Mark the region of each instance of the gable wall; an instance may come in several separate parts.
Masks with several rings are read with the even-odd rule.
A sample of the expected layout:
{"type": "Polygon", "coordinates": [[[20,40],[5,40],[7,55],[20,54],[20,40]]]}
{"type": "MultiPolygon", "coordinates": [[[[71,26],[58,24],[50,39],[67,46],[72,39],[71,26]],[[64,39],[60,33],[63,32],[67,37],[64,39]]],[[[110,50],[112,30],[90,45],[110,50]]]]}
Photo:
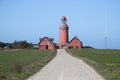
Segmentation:
{"type": "Polygon", "coordinates": [[[69,43],[69,47],[72,48],[82,48],[82,44],[79,40],[75,38],[76,39],[74,39],[69,43]]]}
{"type": "Polygon", "coordinates": [[[39,45],[51,45],[51,42],[46,38],[42,40],[40,44],[39,42],[39,45]]]}

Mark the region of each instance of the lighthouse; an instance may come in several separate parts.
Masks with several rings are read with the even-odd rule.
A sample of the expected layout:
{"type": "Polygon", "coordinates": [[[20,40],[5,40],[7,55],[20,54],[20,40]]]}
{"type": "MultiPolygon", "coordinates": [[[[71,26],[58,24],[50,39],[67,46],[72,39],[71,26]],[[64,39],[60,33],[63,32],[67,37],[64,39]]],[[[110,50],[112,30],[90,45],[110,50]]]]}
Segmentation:
{"type": "Polygon", "coordinates": [[[68,44],[68,38],[69,34],[68,36],[68,30],[69,28],[67,24],[67,19],[64,15],[61,19],[62,22],[59,29],[59,48],[63,48],[63,46],[68,44]]]}

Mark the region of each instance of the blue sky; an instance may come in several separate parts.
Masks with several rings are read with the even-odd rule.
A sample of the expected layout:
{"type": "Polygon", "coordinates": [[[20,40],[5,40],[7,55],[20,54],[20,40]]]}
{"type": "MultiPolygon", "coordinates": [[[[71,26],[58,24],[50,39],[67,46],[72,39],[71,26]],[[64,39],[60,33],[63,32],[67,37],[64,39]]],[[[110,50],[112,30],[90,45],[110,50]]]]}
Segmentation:
{"type": "Polygon", "coordinates": [[[67,19],[67,23],[69,26],[69,40],[70,40],[75,36],[77,35],[79,39],[83,42],[83,45],[94,46],[92,47],[99,48],[105,48],[105,33],[107,33],[107,48],[111,48],[120,49],[120,4],[120,0],[0,0],[0,41],[5,42],[13,42],[16,40],[26,40],[33,43],[37,43],[39,42],[39,38],[42,37],[46,36],[54,38],[54,42],[58,43],[59,35],[59,27],[61,23],[61,17],[66,15],[67,19]]]}

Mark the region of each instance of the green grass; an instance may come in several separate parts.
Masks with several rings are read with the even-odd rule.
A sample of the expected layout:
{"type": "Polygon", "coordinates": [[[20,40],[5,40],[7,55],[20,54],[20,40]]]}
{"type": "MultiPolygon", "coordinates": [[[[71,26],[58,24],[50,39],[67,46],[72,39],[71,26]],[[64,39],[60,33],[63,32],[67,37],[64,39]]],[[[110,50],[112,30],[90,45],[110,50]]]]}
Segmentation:
{"type": "Polygon", "coordinates": [[[98,71],[102,76],[108,80],[120,80],[120,50],[106,50],[90,49],[67,49],[67,52],[76,57],[83,59],[83,60],[94,68],[97,70],[95,71],[98,71]]]}
{"type": "Polygon", "coordinates": [[[3,51],[5,50],[0,50],[0,80],[23,80],[25,79],[37,71],[50,61],[56,54],[56,51],[50,52],[52,51],[47,50],[43,51],[35,50],[16,50],[18,51],[11,50],[3,51]]]}

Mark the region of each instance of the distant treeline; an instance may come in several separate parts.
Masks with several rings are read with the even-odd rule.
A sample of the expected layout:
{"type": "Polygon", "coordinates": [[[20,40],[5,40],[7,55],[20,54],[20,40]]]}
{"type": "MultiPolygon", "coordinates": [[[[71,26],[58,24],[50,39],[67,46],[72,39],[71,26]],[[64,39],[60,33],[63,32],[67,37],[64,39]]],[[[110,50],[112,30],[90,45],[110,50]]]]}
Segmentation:
{"type": "Polygon", "coordinates": [[[33,44],[28,42],[25,40],[23,41],[15,41],[12,43],[8,43],[0,42],[0,48],[3,49],[20,49],[29,48],[33,48],[33,44]]]}

